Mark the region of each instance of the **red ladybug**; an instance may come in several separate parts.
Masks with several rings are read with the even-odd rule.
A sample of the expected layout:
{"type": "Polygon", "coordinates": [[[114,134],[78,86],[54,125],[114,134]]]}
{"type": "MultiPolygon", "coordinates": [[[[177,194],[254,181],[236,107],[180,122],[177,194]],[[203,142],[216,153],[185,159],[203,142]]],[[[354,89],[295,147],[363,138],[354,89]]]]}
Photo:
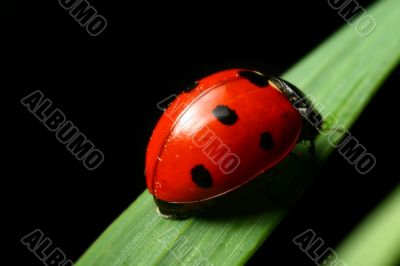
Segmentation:
{"type": "Polygon", "coordinates": [[[298,142],[304,140],[314,140],[318,129],[309,123],[307,117],[321,117],[309,101],[303,100],[294,107],[304,96],[300,90],[291,84],[279,78],[266,76],[256,71],[241,69],[234,69],[216,73],[195,83],[191,91],[181,93],[166,109],[154,130],[147,149],[145,174],[148,189],[153,196],[160,212],[163,216],[171,218],[183,218],[199,209],[212,199],[232,191],[273,167],[289,154],[298,142]]]}

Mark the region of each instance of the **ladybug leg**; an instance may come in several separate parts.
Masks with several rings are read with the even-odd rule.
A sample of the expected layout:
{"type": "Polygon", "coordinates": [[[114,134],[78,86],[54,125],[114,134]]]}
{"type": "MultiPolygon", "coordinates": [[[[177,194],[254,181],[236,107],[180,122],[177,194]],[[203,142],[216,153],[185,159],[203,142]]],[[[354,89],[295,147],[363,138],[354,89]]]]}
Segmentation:
{"type": "Polygon", "coordinates": [[[311,141],[310,139],[310,144],[308,148],[308,151],[311,156],[314,156],[315,154],[315,141],[313,138],[311,141]]]}
{"type": "Polygon", "coordinates": [[[268,197],[273,197],[271,191],[274,187],[275,182],[276,184],[276,179],[279,173],[279,170],[275,167],[267,171],[271,175],[266,178],[263,178],[263,179],[260,185],[261,188],[260,189],[261,194],[268,197]]]}
{"type": "MultiPolygon", "coordinates": [[[[304,141],[304,144],[302,145],[306,145],[308,146],[307,149],[308,154],[312,157],[315,153],[315,145],[314,140],[308,140],[308,141],[304,141]],[[309,145],[306,143],[309,142],[309,145]]],[[[304,160],[304,156],[301,155],[307,155],[303,153],[296,153],[293,151],[289,153],[288,156],[295,161],[305,162],[304,160]]]]}
{"type": "MultiPolygon", "coordinates": [[[[308,152],[311,157],[313,157],[315,154],[315,140],[313,139],[309,139],[311,140],[303,140],[306,145],[308,141],[309,143],[307,149],[308,152]]],[[[297,161],[298,161],[302,158],[301,157],[292,151],[292,152],[289,153],[289,156],[293,159],[297,161]]]]}
{"type": "Polygon", "coordinates": [[[299,161],[300,159],[300,158],[297,154],[292,151],[292,152],[289,153],[290,158],[291,158],[296,161],[299,161]]]}

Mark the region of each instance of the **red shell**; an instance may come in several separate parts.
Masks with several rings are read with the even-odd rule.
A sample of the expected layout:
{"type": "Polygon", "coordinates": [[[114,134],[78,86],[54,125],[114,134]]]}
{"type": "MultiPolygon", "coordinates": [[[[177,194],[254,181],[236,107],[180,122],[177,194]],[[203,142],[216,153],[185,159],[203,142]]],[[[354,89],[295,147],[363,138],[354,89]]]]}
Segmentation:
{"type": "Polygon", "coordinates": [[[183,92],[173,101],[164,113],[156,126],[148,146],[146,160],[146,180],[149,191],[158,199],[168,202],[179,203],[197,202],[215,197],[237,188],[263,172],[270,169],[290,153],[297,142],[302,128],[302,119],[299,113],[279,90],[268,84],[263,87],[258,86],[249,79],[238,73],[244,69],[234,69],[217,73],[200,80],[196,88],[189,92],[183,92]],[[201,164],[210,174],[212,178],[212,185],[206,188],[198,186],[192,179],[192,169],[201,164]],[[237,114],[237,120],[233,125],[227,125],[220,122],[212,112],[219,105],[227,106],[237,114]],[[260,143],[261,134],[268,132],[272,136],[273,146],[268,149],[261,148],[260,143]]]}

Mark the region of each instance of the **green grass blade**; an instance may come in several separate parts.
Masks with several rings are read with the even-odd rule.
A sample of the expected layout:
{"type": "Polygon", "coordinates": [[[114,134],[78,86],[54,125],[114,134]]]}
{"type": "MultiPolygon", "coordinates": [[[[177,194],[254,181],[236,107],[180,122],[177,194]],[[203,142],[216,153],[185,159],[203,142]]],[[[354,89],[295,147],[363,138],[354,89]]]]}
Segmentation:
{"type": "Polygon", "coordinates": [[[400,265],[400,185],[398,185],[390,195],[371,213],[365,218],[362,222],[344,241],[336,250],[338,257],[348,265],[361,266],[373,266],[377,265],[384,266],[389,266],[400,265]]]}
{"type": "MultiPolygon", "coordinates": [[[[254,182],[221,204],[219,208],[202,216],[182,221],[167,220],[159,217],[155,210],[155,205],[150,194],[146,191],[119,217],[114,221],[77,262],[77,266],[96,265],[175,265],[180,263],[191,265],[241,265],[249,258],[274,229],[317,172],[334,148],[328,142],[326,136],[319,136],[316,145],[316,155],[312,158],[308,158],[305,146],[297,145],[295,152],[301,156],[301,160],[286,159],[277,167],[277,174],[268,173],[254,182]]],[[[332,113],[346,129],[350,127],[387,76],[400,60],[400,35],[397,30],[400,23],[400,5],[395,1],[379,1],[367,12],[376,19],[377,27],[368,37],[359,37],[352,27],[347,25],[340,30],[286,73],[284,77],[304,90],[308,94],[312,94],[324,107],[323,114],[332,113]]],[[[343,133],[337,130],[335,139],[339,140],[343,133]]]]}

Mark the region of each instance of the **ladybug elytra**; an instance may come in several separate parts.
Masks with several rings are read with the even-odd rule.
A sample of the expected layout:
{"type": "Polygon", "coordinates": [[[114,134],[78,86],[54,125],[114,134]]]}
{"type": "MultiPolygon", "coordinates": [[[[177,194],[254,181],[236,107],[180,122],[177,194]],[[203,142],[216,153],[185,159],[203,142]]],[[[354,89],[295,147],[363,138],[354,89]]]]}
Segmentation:
{"type": "Polygon", "coordinates": [[[168,106],[156,126],[147,148],[145,173],[148,190],[153,195],[159,211],[163,216],[171,218],[183,218],[203,208],[210,201],[240,187],[260,174],[272,168],[290,153],[296,144],[303,140],[313,141],[319,130],[307,121],[307,116],[322,117],[308,100],[303,100],[299,106],[293,106],[305,97],[298,88],[288,82],[276,77],[267,77],[257,71],[242,69],[234,69],[219,72],[196,82],[191,90],[183,92],[168,106]]]}

